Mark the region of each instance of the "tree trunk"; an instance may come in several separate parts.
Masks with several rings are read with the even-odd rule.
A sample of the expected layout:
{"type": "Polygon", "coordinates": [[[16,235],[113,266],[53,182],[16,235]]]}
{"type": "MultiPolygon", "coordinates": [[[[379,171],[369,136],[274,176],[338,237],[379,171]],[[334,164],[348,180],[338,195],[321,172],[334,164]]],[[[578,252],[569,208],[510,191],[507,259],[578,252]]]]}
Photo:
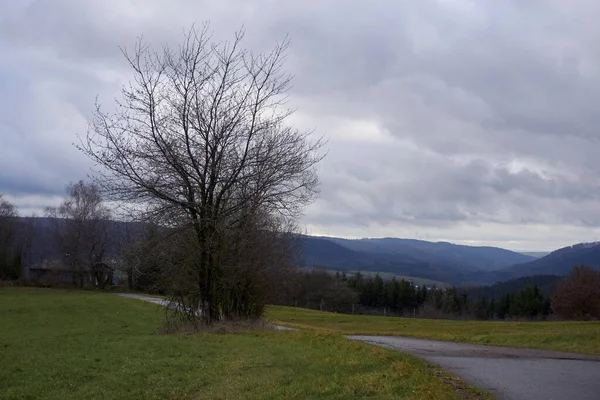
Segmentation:
{"type": "Polygon", "coordinates": [[[131,268],[130,267],[127,271],[127,277],[128,285],[128,289],[133,289],[133,269],[131,268]]]}
{"type": "Polygon", "coordinates": [[[84,284],[84,279],[83,275],[84,271],[83,272],[83,267],[79,266],[78,269],[78,275],[79,287],[82,288],[83,288],[84,284]]]}

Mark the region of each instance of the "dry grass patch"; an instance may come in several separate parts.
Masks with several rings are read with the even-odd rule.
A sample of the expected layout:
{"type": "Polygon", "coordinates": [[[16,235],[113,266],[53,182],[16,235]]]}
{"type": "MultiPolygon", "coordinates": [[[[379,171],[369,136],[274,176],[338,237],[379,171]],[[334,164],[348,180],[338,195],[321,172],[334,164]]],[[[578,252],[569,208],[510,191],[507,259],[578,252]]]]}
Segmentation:
{"type": "Polygon", "coordinates": [[[196,334],[200,333],[221,334],[231,334],[257,332],[273,331],[277,330],[274,325],[263,320],[255,320],[249,319],[241,320],[231,320],[218,322],[211,325],[206,325],[203,321],[199,320],[194,323],[172,317],[167,319],[162,328],[157,331],[161,334],[196,334]]]}

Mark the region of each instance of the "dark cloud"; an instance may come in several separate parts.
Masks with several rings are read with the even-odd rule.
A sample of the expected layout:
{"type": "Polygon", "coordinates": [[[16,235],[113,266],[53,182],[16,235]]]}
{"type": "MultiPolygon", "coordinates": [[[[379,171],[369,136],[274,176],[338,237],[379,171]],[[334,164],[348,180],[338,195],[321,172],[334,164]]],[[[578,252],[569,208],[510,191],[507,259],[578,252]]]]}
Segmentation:
{"type": "Polygon", "coordinates": [[[599,116],[596,109],[600,99],[600,28],[596,20],[600,7],[595,1],[527,1],[351,2],[340,0],[289,3],[265,0],[216,2],[183,0],[166,3],[158,0],[110,1],[39,1],[7,0],[0,7],[0,192],[8,192],[23,210],[34,210],[46,200],[54,202],[68,181],[86,177],[90,164],[70,145],[86,128],[96,95],[108,105],[129,76],[118,46],[130,46],[141,33],[152,44],[174,43],[191,23],[209,20],[216,39],[227,38],[244,23],[248,47],[262,52],[289,33],[292,42],[286,66],[295,78],[290,104],[298,109],[293,123],[329,137],[329,155],[321,166],[322,197],[307,209],[304,222],[311,233],[353,236],[405,236],[541,250],[600,237],[599,116]]]}

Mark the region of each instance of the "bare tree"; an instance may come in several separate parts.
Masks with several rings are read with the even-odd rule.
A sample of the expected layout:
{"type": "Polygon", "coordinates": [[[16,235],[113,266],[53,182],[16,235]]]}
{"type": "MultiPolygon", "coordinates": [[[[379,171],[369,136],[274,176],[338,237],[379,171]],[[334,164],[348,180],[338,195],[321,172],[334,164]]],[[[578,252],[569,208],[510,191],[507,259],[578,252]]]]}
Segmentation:
{"type": "Polygon", "coordinates": [[[583,320],[596,319],[600,319],[600,272],[589,267],[583,266],[578,266],[573,269],[568,277],[563,280],[558,286],[552,299],[551,304],[553,312],[565,319],[583,320]]]}
{"type": "Polygon", "coordinates": [[[56,246],[63,256],[63,261],[70,269],[72,273],[73,284],[82,287],[85,281],[85,277],[89,276],[94,283],[102,288],[106,282],[106,267],[103,262],[109,245],[108,228],[110,213],[109,209],[104,205],[99,187],[94,184],[80,181],[76,183],[70,183],[67,188],[67,196],[59,207],[47,207],[46,212],[48,217],[54,218],[55,227],[54,234],[56,246]]]}
{"type": "Polygon", "coordinates": [[[15,280],[26,277],[24,273],[26,268],[30,266],[33,262],[33,253],[32,248],[35,235],[34,216],[27,218],[20,218],[17,213],[15,207],[0,194],[0,280],[5,279],[15,280]]]}
{"type": "Polygon", "coordinates": [[[20,278],[21,270],[21,253],[19,249],[18,237],[17,214],[14,205],[8,201],[4,199],[2,194],[0,194],[0,280],[10,279],[9,280],[20,278]]]}
{"type": "Polygon", "coordinates": [[[117,252],[119,259],[118,270],[127,276],[127,285],[129,289],[134,289],[134,277],[135,273],[139,268],[144,254],[148,254],[144,250],[142,244],[142,238],[140,234],[132,231],[132,225],[126,223],[120,231],[117,243],[117,252]]]}
{"type": "Polygon", "coordinates": [[[184,37],[182,44],[176,48],[165,46],[159,53],[140,40],[132,53],[123,51],[135,77],[129,86],[124,87],[116,113],[106,113],[98,105],[92,127],[79,148],[99,165],[98,181],[113,199],[125,202],[144,217],[153,217],[161,223],[185,233],[188,256],[179,270],[185,277],[186,290],[179,290],[179,300],[185,302],[189,309],[201,309],[204,320],[208,323],[232,315],[222,295],[227,277],[236,272],[232,258],[232,240],[239,240],[240,232],[280,229],[294,219],[313,198],[318,184],[315,166],[322,157],[319,152],[323,142],[310,140],[310,132],[299,131],[285,122],[292,112],[284,107],[291,80],[282,70],[288,42],[279,43],[269,54],[255,54],[242,48],[243,32],[237,32],[232,42],[213,43],[207,27],[200,29],[193,27],[184,37]]]}
{"type": "Polygon", "coordinates": [[[14,205],[8,201],[4,199],[4,195],[0,194],[0,218],[4,219],[7,218],[15,217],[17,216],[14,205]]]}
{"type": "Polygon", "coordinates": [[[164,293],[164,269],[160,265],[165,265],[169,262],[165,258],[166,251],[170,246],[179,247],[177,243],[172,240],[168,240],[162,235],[158,226],[149,223],[143,224],[137,224],[125,223],[120,230],[121,236],[118,246],[118,254],[120,261],[119,269],[127,276],[128,289],[134,289],[150,293],[164,293]]]}

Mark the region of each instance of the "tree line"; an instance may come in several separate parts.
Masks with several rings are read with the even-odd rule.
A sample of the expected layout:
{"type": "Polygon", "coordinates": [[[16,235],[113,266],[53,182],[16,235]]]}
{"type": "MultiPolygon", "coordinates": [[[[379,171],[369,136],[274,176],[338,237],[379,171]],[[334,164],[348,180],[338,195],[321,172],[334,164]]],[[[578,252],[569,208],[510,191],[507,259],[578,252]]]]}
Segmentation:
{"type": "Polygon", "coordinates": [[[21,250],[19,245],[17,235],[17,215],[14,206],[0,195],[0,280],[10,280],[20,278],[22,266],[21,254],[21,250]]]}
{"type": "Polygon", "coordinates": [[[15,280],[21,277],[24,266],[31,262],[31,248],[33,236],[33,230],[31,225],[22,222],[19,218],[15,206],[0,194],[0,280],[15,280]]]}
{"type": "MultiPolygon", "coordinates": [[[[276,248],[279,254],[271,254],[271,264],[255,262],[261,269],[230,269],[237,275],[228,282],[231,299],[223,302],[223,307],[260,307],[260,309],[246,309],[246,315],[259,314],[267,303],[271,303],[345,313],[377,314],[431,318],[451,318],[489,320],[518,319],[545,319],[552,316],[570,319],[600,319],[600,272],[586,267],[575,267],[570,277],[542,276],[524,277],[486,287],[474,288],[419,286],[405,279],[384,279],[378,274],[367,276],[361,273],[332,272],[321,268],[309,270],[297,268],[298,260],[292,249],[299,248],[299,237],[294,235],[270,235],[264,242],[267,246],[263,249],[254,247],[255,255],[261,255],[276,248]]],[[[73,287],[93,286],[101,289],[114,282],[115,274],[130,290],[184,297],[188,276],[177,272],[178,265],[188,264],[188,243],[176,228],[147,223],[121,223],[110,220],[110,212],[104,205],[99,188],[92,183],[78,182],[68,185],[66,198],[58,207],[46,209],[47,216],[51,216],[53,245],[59,254],[64,268],[69,271],[73,287]],[[118,224],[120,229],[109,229],[118,224]]],[[[15,206],[2,199],[0,210],[0,280],[16,280],[21,276],[24,263],[31,259],[28,252],[34,232],[18,219],[15,206]]]]}
{"type": "MultiPolygon", "coordinates": [[[[393,278],[385,281],[379,274],[366,276],[359,272],[349,275],[344,272],[333,273],[321,268],[301,271],[296,270],[291,277],[289,288],[276,300],[279,304],[345,313],[390,315],[435,318],[493,320],[515,319],[542,320],[550,317],[569,319],[600,319],[600,271],[581,266],[574,268],[569,276],[560,280],[552,293],[544,293],[536,282],[509,293],[504,293],[496,298],[481,295],[486,289],[474,290],[475,296],[468,293],[474,289],[454,287],[445,288],[418,286],[407,280],[393,278]]],[[[532,277],[527,281],[537,281],[539,278],[532,277]]],[[[488,289],[488,293],[493,293],[493,289],[488,289]]]]}

